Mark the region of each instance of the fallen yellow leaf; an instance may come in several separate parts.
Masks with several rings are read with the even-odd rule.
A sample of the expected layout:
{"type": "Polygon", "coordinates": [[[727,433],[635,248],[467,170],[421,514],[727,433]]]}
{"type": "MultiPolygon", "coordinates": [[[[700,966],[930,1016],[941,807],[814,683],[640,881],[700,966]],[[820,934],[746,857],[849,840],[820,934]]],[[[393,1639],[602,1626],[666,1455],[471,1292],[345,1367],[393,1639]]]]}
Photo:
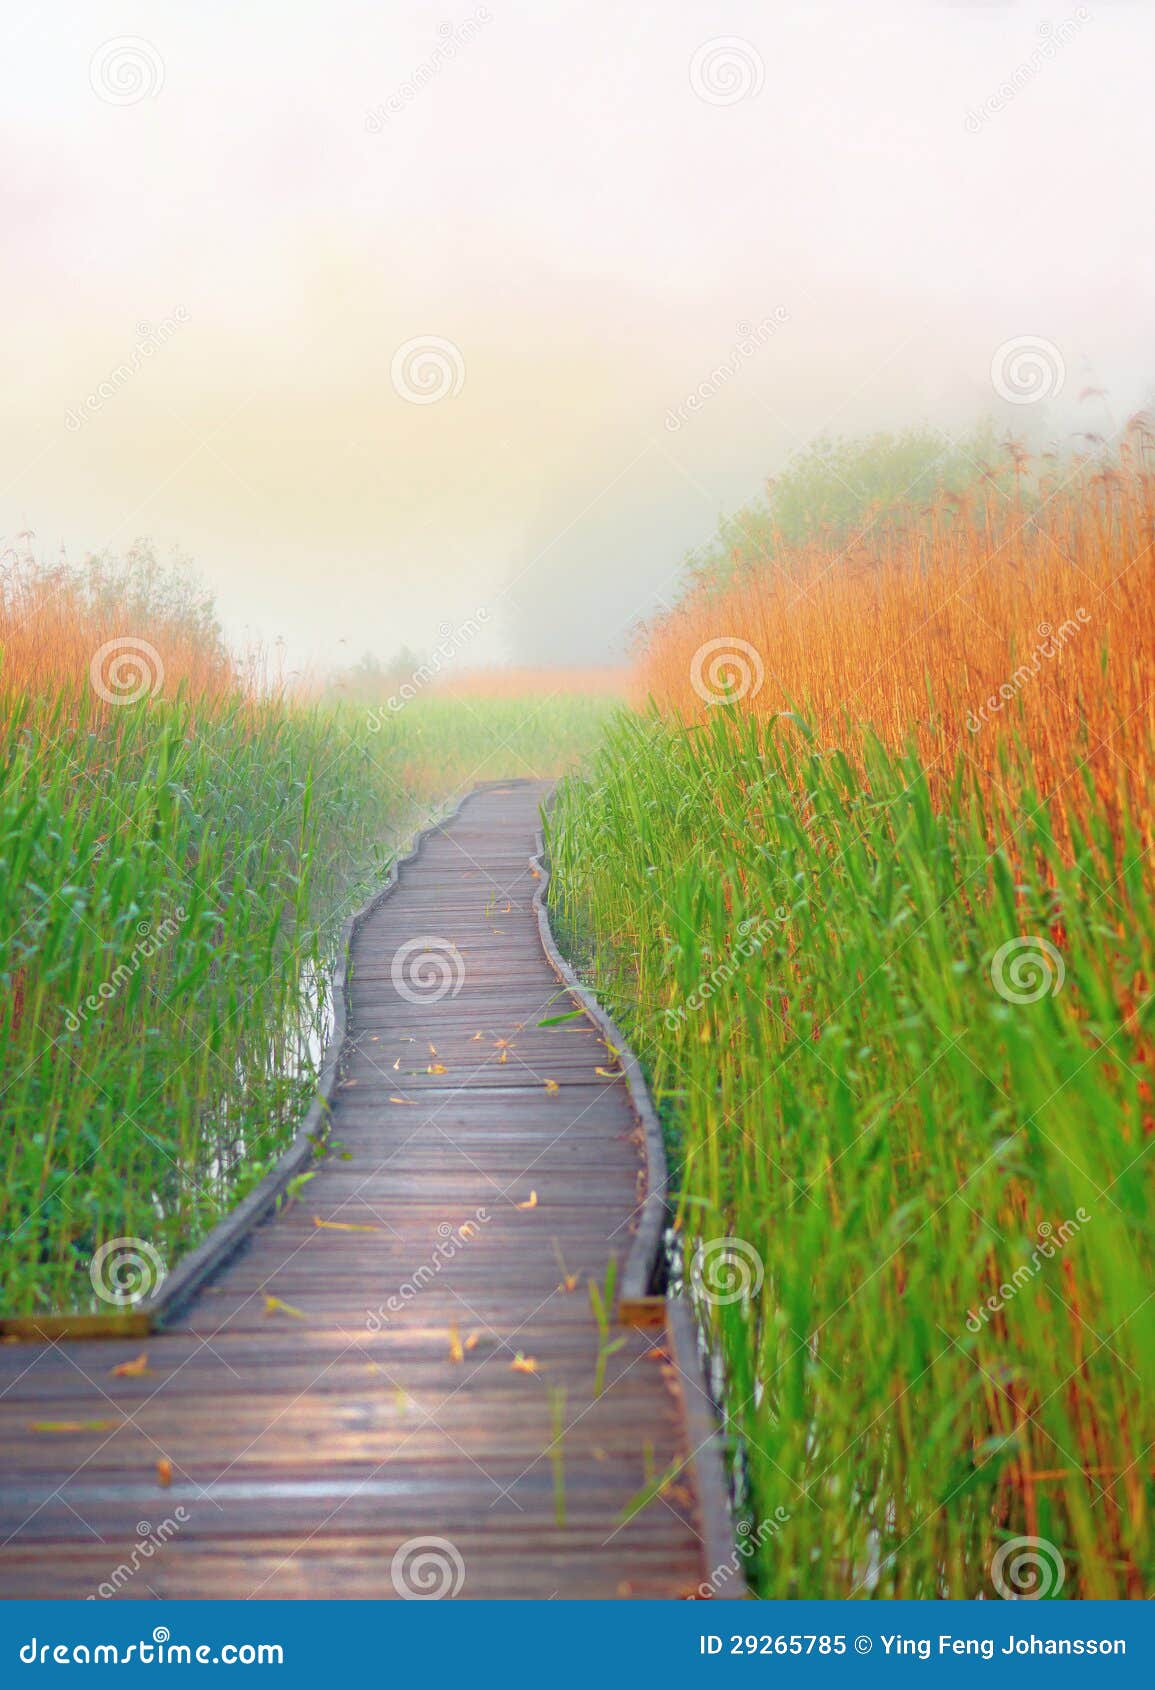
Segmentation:
{"type": "Polygon", "coordinates": [[[131,1361],[124,1362],[110,1369],[110,1377],[137,1377],[149,1374],[151,1370],[147,1365],[147,1352],[143,1352],[131,1361]]]}
{"type": "Polygon", "coordinates": [[[538,1363],[536,1358],[524,1356],[519,1350],[511,1364],[511,1370],[529,1374],[536,1374],[538,1370],[538,1363]]]}
{"type": "Polygon", "coordinates": [[[389,1096],[389,1102],[397,1105],[414,1106],[414,1100],[408,1100],[398,1096],[389,1096]]]}
{"type": "Polygon", "coordinates": [[[547,1094],[552,1095],[558,1094],[560,1090],[559,1082],[553,1079],[547,1078],[544,1083],[547,1094]]]}
{"type": "Polygon", "coordinates": [[[313,1216],[314,1227],[325,1229],[352,1232],[366,1232],[375,1233],[382,1229],[371,1225],[351,1223],[343,1223],[324,1220],[317,1216],[313,1216]]]}
{"type": "Polygon", "coordinates": [[[156,1471],[158,1482],[163,1488],[167,1488],[171,1485],[173,1468],[171,1461],[166,1458],[160,1458],[156,1464],[156,1471]]]}
{"type": "Polygon", "coordinates": [[[464,1351],[457,1326],[454,1322],[449,1329],[450,1346],[449,1359],[455,1363],[461,1363],[464,1359],[464,1351]]]}
{"type": "Polygon", "coordinates": [[[121,1422],[112,1419],[74,1420],[29,1422],[28,1429],[33,1432],[42,1433],[73,1433],[87,1431],[101,1431],[115,1429],[121,1422]]]}
{"type": "Polygon", "coordinates": [[[266,1294],[264,1300],[265,1314],[282,1313],[295,1318],[305,1319],[303,1312],[273,1295],[266,1294]]]}
{"type": "Polygon", "coordinates": [[[558,1290],[568,1293],[574,1292],[579,1282],[579,1276],[576,1274],[566,1274],[562,1282],[558,1285],[558,1290]]]}
{"type": "Polygon", "coordinates": [[[439,1063],[431,1063],[426,1070],[429,1074],[442,1074],[448,1071],[446,1066],[439,1063]]]}
{"type": "Polygon", "coordinates": [[[615,1079],[621,1077],[622,1070],[611,1071],[599,1066],[595,1071],[598,1075],[611,1079],[615,1079]]]}
{"type": "Polygon", "coordinates": [[[519,1210],[531,1210],[537,1207],[538,1201],[538,1195],[535,1189],[532,1189],[529,1197],[526,1201],[518,1203],[516,1206],[519,1210]]]}

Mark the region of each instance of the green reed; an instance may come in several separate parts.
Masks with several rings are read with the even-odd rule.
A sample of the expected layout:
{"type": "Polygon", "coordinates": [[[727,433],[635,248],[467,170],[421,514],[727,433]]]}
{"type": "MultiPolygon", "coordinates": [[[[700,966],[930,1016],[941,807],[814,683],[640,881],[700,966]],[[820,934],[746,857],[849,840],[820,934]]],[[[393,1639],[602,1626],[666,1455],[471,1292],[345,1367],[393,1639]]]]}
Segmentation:
{"type": "Polygon", "coordinates": [[[726,706],[699,728],[621,715],[589,774],[564,783],[549,829],[556,920],[645,1063],[668,1130],[678,1188],[684,1271],[724,1370],[733,1473],[752,1582],[767,1597],[972,1597],[1015,1585],[1013,1538],[1042,1538],[1042,1587],[1059,1596],[1149,1595],[1155,1570],[1150,1515],[1155,1404],[1155,1326],[1151,1064],[1155,929],[1140,837],[1126,815],[1108,820],[1087,779],[1083,805],[1041,802],[1023,751],[1007,747],[1026,796],[1008,813],[958,771],[947,802],[934,803],[918,760],[868,745],[863,770],[784,719],[763,724],[726,706]],[[1070,833],[1062,851],[1052,829],[1061,809],[1070,833]]]}
{"type": "Polygon", "coordinates": [[[288,1142],[312,1095],[329,1016],[328,981],[341,922],[383,877],[394,851],[474,780],[552,772],[592,739],[604,708],[571,698],[476,701],[421,699],[382,719],[350,706],[308,709],[280,703],[153,701],[101,710],[89,694],[69,691],[52,698],[9,698],[0,709],[0,1314],[97,1307],[88,1269],[95,1250],[114,1237],[142,1238],[170,1267],[261,1177],[288,1142]]]}

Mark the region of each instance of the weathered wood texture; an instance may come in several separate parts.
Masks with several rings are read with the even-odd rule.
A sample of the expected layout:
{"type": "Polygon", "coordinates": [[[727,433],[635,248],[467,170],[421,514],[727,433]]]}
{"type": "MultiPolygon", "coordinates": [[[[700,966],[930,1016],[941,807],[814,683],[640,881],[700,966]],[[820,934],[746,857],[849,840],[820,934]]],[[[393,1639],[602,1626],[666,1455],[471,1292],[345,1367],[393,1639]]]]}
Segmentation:
{"type": "Polygon", "coordinates": [[[639,1128],[612,1060],[587,1019],[537,1024],[570,1008],[543,954],[532,914],[534,838],[542,785],[481,788],[402,872],[396,890],[360,929],[353,946],[349,1038],[331,1126],[335,1148],[289,1206],[255,1230],[245,1247],[167,1330],[144,1339],[0,1345],[0,1596],[46,1596],[379,1598],[447,1588],[461,1597],[683,1597],[706,1577],[696,1500],[683,1478],[624,1525],[620,1513],[646,1482],[684,1454],[685,1394],[701,1388],[672,1365],[661,1334],[611,1329],[625,1343],[608,1361],[604,1394],[593,1398],[598,1335],[586,1287],[627,1254],[644,1176],[639,1128]],[[113,1369],[145,1352],[148,1372],[118,1377],[113,1369]],[[412,1543],[435,1538],[423,1561],[412,1543]]]}

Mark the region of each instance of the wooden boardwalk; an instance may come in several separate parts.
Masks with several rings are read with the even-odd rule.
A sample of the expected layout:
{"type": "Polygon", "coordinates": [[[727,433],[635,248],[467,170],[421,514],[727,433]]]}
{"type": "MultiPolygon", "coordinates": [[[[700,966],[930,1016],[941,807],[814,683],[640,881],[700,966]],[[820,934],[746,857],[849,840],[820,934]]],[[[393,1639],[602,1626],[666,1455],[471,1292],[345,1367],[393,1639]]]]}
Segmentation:
{"type": "Polygon", "coordinates": [[[361,927],[354,945],[348,1054],[331,1130],[345,1160],[330,1154],[288,1207],[254,1232],[244,1248],[164,1332],[145,1338],[0,1345],[0,1596],[385,1598],[403,1594],[547,1598],[684,1597],[706,1576],[696,1500],[684,1478],[623,1526],[620,1513],[647,1481],[685,1452],[685,1427],[699,1387],[669,1363],[660,1334],[615,1327],[603,1395],[593,1398],[598,1339],[586,1282],[601,1282],[611,1253],[624,1262],[643,1176],[639,1131],[612,1059],[585,1018],[542,1029],[537,1022],[570,1009],[543,954],[531,908],[535,882],[529,865],[543,785],[481,788],[401,873],[397,888],[361,927]],[[115,1373],[145,1352],[147,1373],[115,1373]]]}

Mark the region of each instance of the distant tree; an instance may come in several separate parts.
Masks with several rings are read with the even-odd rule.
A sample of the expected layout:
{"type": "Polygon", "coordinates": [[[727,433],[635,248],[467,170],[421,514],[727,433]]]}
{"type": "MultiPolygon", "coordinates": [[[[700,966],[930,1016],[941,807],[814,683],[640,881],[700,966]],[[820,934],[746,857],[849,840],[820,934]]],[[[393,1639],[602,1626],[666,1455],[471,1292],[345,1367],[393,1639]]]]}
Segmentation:
{"type": "Polygon", "coordinates": [[[384,697],[401,682],[411,677],[421,664],[422,659],[404,644],[391,658],[383,662],[373,651],[366,650],[356,664],[346,667],[333,677],[332,689],[356,700],[375,701],[384,697]]]}
{"type": "Polygon", "coordinates": [[[82,566],[68,571],[73,587],[95,613],[118,616],[129,624],[165,626],[226,661],[226,642],[211,591],[196,577],[191,559],[176,551],[168,564],[161,561],[151,539],[138,539],[121,555],[105,552],[87,555],[82,566]]]}
{"type": "Polygon", "coordinates": [[[926,425],[897,433],[879,432],[856,438],[822,436],[791,458],[781,473],[767,480],[765,496],[722,518],[713,540],[686,559],[692,579],[722,582],[743,569],[769,566],[782,547],[819,539],[836,546],[868,532],[872,526],[898,514],[921,513],[942,493],[963,494],[989,478],[1006,487],[1015,475],[1004,445],[997,440],[992,426],[986,423],[959,439],[926,425]]]}

